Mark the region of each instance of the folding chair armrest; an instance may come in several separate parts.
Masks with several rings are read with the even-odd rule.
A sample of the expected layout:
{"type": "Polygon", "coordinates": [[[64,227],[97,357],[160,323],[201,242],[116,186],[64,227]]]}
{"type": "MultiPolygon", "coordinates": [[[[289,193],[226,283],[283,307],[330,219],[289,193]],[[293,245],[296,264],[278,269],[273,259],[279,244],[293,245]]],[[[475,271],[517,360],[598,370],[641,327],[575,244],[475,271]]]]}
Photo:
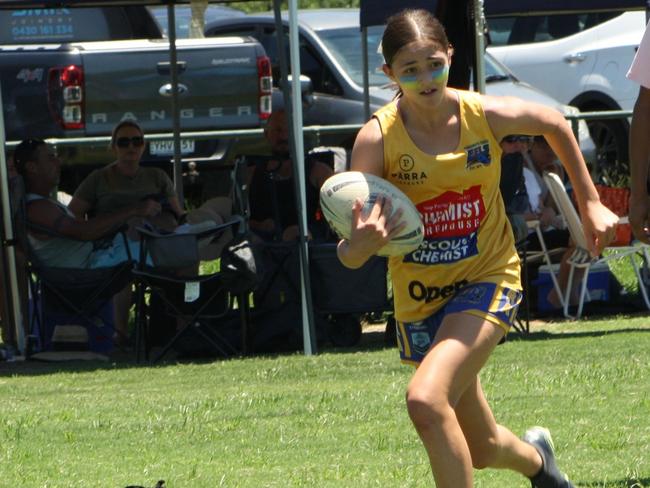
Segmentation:
{"type": "Polygon", "coordinates": [[[211,235],[220,233],[229,228],[242,225],[243,219],[241,216],[236,215],[226,222],[214,226],[208,229],[196,232],[176,232],[164,231],[147,226],[136,226],[135,229],[142,238],[166,239],[170,239],[180,235],[193,235],[200,239],[207,237],[211,235]]]}
{"type": "Polygon", "coordinates": [[[199,232],[196,234],[198,238],[202,238],[210,236],[210,235],[220,233],[231,227],[235,233],[235,226],[240,227],[243,222],[243,218],[238,215],[234,215],[226,222],[219,224],[215,227],[204,231],[199,232]]]}
{"type": "Polygon", "coordinates": [[[539,219],[535,219],[531,220],[527,220],[526,223],[526,224],[529,230],[533,230],[540,225],[541,225],[541,223],[539,219]]]}

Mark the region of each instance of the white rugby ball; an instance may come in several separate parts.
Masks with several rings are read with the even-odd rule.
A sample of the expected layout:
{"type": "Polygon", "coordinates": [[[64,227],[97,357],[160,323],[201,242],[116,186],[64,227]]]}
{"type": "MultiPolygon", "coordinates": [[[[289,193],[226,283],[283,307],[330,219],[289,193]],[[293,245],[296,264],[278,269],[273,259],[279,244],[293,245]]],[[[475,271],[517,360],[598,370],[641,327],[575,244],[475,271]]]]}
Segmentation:
{"type": "Polygon", "coordinates": [[[385,256],[399,256],[404,255],[418,248],[423,239],[424,231],[420,215],[412,201],[400,190],[388,181],[371,174],[354,171],[349,171],[336,174],[327,179],[322,186],[320,192],[321,209],[327,221],[333,230],[342,238],[349,239],[352,225],[352,208],[356,198],[361,198],[364,202],[363,212],[369,212],[374,204],[378,196],[382,195],[390,198],[392,205],[393,212],[402,209],[401,221],[406,222],[405,228],[386,245],[379,250],[377,254],[385,256]]]}

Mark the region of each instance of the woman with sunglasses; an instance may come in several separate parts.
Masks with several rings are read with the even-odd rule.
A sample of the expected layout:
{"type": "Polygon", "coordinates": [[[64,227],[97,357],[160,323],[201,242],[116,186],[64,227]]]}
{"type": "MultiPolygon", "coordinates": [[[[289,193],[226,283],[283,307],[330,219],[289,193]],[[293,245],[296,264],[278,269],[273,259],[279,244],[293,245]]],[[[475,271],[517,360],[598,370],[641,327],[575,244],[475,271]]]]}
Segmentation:
{"type": "MultiPolygon", "coordinates": [[[[617,217],[601,204],[571,130],[559,111],[509,97],[490,97],[446,86],[453,50],[439,21],[426,10],[405,10],[389,18],[381,42],[385,63],[382,70],[400,89],[395,100],[378,110],[359,132],[352,151],[351,169],[380,176],[400,188],[416,205],[424,223],[424,241],[418,249],[404,256],[393,256],[389,260],[401,361],[416,367],[406,391],[406,409],[423,444],[438,488],[472,488],[474,470],[488,467],[513,470],[530,478],[534,488],[573,488],[556,466],[550,434],[544,428],[530,428],[522,440],[504,426],[498,424],[485,395],[478,375],[513,322],[521,297],[520,266],[499,188],[501,150],[498,142],[508,134],[544,134],[564,163],[578,201],[590,250],[596,256],[614,236],[617,217]]],[[[402,230],[401,213],[392,211],[390,201],[379,197],[368,212],[360,199],[353,206],[350,238],[340,241],[337,249],[340,260],[349,268],[358,268],[402,230]]]]}
{"type": "MultiPolygon", "coordinates": [[[[157,168],[140,166],[140,161],[145,150],[144,134],[140,126],[132,120],[124,120],[116,125],[112,132],[110,148],[116,158],[114,162],[91,173],[76,190],[68,207],[78,218],[105,215],[133,205],[148,198],[152,198],[163,204],[164,209],[157,215],[147,218],[155,221],[156,225],[172,230],[176,225],[176,221],[183,214],[171,180],[163,170],[157,168]]],[[[128,342],[128,324],[129,312],[132,302],[132,292],[130,284],[114,297],[115,342],[119,345],[128,342]]],[[[137,218],[128,221],[130,228],[140,223],[141,219],[137,218]]],[[[129,236],[132,240],[137,238],[134,232],[130,231],[129,236]]]]}
{"type": "Polygon", "coordinates": [[[75,215],[82,217],[88,214],[99,215],[109,213],[134,204],[146,198],[153,198],[163,205],[163,213],[171,213],[165,217],[159,217],[170,222],[166,226],[175,227],[176,221],[184,214],[174,190],[173,182],[164,171],[157,168],[140,166],[140,161],[145,150],[145,143],[143,131],[137,123],[131,120],[124,120],[115,126],[112,132],[110,148],[115,156],[115,161],[107,166],[94,171],[82,182],[75,192],[69,206],[75,215]]]}
{"type": "MultiPolygon", "coordinates": [[[[78,218],[108,214],[133,205],[148,199],[153,199],[162,205],[160,214],[147,217],[147,221],[164,230],[173,231],[178,224],[186,220],[190,224],[209,222],[220,225],[231,216],[232,204],[231,199],[224,197],[216,197],[206,202],[199,208],[187,214],[182,208],[176,195],[172,181],[164,171],[158,168],[141,166],[140,161],[145,150],[144,134],[140,126],[132,120],[124,120],[116,125],[112,132],[110,147],[116,158],[114,162],[91,173],[78,187],[68,207],[78,218]]],[[[115,296],[114,302],[116,337],[117,342],[127,339],[128,314],[132,301],[130,285],[115,296]]],[[[202,249],[201,257],[205,260],[216,259],[220,254],[222,247],[232,236],[230,231],[226,231],[219,239],[202,249]]],[[[135,218],[128,222],[131,228],[140,223],[143,219],[135,218]]],[[[132,239],[138,238],[134,232],[128,232],[132,239]]]]}

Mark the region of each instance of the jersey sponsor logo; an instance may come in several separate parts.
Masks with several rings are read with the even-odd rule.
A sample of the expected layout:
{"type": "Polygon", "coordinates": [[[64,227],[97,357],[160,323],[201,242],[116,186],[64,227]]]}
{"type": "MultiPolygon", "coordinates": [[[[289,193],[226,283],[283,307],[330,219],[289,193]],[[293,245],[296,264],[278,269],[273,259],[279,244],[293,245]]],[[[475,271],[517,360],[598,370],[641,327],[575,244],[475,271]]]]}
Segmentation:
{"type": "Polygon", "coordinates": [[[405,256],[404,262],[429,265],[451,263],[476,255],[478,251],[477,243],[479,226],[485,216],[485,207],[479,186],[473,186],[461,193],[450,191],[434,198],[416,205],[424,225],[424,239],[418,249],[405,256]]]}
{"type": "Polygon", "coordinates": [[[412,349],[415,354],[422,356],[426,354],[430,348],[432,338],[427,326],[423,321],[419,323],[414,323],[408,324],[408,336],[410,339],[412,349]]]}
{"type": "Polygon", "coordinates": [[[426,172],[415,170],[415,160],[410,154],[401,154],[398,160],[399,171],[391,173],[391,177],[401,184],[408,185],[419,185],[424,183],[428,178],[426,172]]]}
{"type": "Polygon", "coordinates": [[[415,163],[413,157],[407,154],[404,154],[400,156],[398,163],[401,171],[406,172],[411,172],[414,167],[415,163]]]}
{"type": "Polygon", "coordinates": [[[423,283],[419,281],[411,281],[408,286],[409,296],[416,301],[424,301],[425,303],[429,303],[435,300],[448,298],[456,294],[460,290],[468,284],[468,280],[462,280],[448,285],[444,285],[440,287],[434,286],[427,286],[423,283]]]}
{"type": "Polygon", "coordinates": [[[467,156],[466,170],[471,170],[490,165],[491,163],[491,155],[488,141],[484,140],[465,148],[467,156]]]}
{"type": "Polygon", "coordinates": [[[477,233],[475,232],[465,237],[437,239],[425,239],[418,249],[409,254],[404,258],[404,262],[409,262],[428,265],[453,263],[477,254],[477,233]]]}

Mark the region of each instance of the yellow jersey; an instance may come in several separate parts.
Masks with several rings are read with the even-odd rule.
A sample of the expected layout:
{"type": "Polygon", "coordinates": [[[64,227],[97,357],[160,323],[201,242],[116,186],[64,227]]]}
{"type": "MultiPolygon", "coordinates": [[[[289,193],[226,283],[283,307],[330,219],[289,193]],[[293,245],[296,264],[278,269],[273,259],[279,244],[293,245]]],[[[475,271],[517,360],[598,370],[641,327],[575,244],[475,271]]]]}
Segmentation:
{"type": "Polygon", "coordinates": [[[472,92],[454,90],[458,97],[460,108],[460,142],[453,152],[445,154],[430,154],[419,149],[409,136],[398,110],[399,99],[389,103],[374,114],[380,125],[383,138],[384,164],[383,177],[403,191],[416,205],[424,225],[424,241],[418,249],[404,256],[392,257],[388,261],[392,280],[396,320],[410,322],[424,320],[442,307],[459,289],[469,283],[488,282],[521,291],[519,258],[514,246],[514,238],[505,210],[499,187],[501,171],[501,149],[486,119],[479,95],[472,92]]]}

